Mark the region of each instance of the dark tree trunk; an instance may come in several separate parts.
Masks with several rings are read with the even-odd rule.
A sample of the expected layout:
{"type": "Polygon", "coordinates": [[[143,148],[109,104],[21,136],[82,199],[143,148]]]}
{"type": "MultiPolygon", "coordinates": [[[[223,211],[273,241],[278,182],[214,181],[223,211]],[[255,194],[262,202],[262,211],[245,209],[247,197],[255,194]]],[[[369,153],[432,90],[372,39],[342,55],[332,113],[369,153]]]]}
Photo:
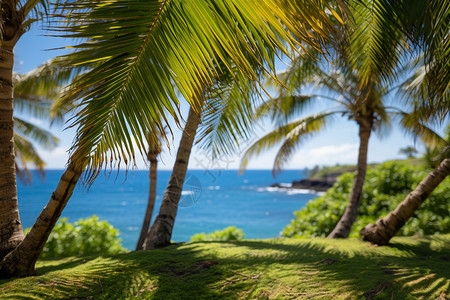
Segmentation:
{"type": "Polygon", "coordinates": [[[360,144],[359,151],[356,174],[350,196],[349,202],[344,213],[333,230],[328,236],[328,238],[347,238],[357,217],[358,209],[361,201],[367,166],[367,162],[368,144],[372,129],[372,122],[368,120],[363,120],[358,122],[359,126],[359,130],[360,144]]]}
{"type": "Polygon", "coordinates": [[[14,141],[13,108],[13,82],[12,78],[13,74],[14,57],[13,50],[14,48],[13,43],[2,40],[0,51],[0,261],[8,253],[17,247],[24,237],[22,225],[20,219],[18,205],[15,162],[14,141]]]}
{"type": "Polygon", "coordinates": [[[0,264],[0,277],[4,278],[29,276],[35,274],[35,264],[47,240],[50,233],[71,196],[82,171],[71,164],[63,174],[56,189],[53,193],[50,200],[37,219],[30,231],[23,240],[14,250],[7,254],[0,264]]]}
{"type": "Polygon", "coordinates": [[[410,193],[405,200],[400,203],[395,210],[391,212],[385,217],[380,219],[374,224],[369,224],[363,228],[360,232],[363,240],[368,241],[374,244],[382,245],[386,245],[390,240],[414,214],[421,204],[425,201],[428,196],[446,177],[450,172],[450,159],[444,159],[438,167],[427,175],[415,189],[415,190],[410,193]]]}
{"type": "Polygon", "coordinates": [[[183,185],[185,178],[190,155],[197,129],[201,121],[200,117],[191,107],[189,114],[181,139],[172,173],[166,190],[162,202],[159,213],[154,223],[151,228],[146,240],[144,247],[146,250],[164,247],[169,245],[176,216],[183,185]]]}
{"type": "Polygon", "coordinates": [[[147,236],[154,208],[155,200],[156,196],[156,192],[157,184],[156,186],[157,174],[157,154],[151,153],[150,154],[150,150],[148,156],[150,163],[150,170],[149,174],[150,180],[149,197],[143,224],[141,230],[139,239],[136,247],[136,251],[142,250],[146,236],[147,236]]]}

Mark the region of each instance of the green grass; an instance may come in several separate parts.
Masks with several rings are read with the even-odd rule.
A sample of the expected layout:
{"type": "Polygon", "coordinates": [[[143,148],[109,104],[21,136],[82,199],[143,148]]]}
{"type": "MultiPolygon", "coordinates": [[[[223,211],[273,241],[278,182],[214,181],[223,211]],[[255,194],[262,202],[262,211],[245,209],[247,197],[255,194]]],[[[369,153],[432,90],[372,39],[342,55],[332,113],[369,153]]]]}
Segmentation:
{"type": "Polygon", "coordinates": [[[230,299],[400,299],[447,299],[450,286],[450,235],[427,237],[396,237],[389,246],[377,247],[357,240],[297,239],[248,240],[237,242],[199,242],[174,245],[162,250],[136,252],[100,257],[73,257],[64,259],[39,261],[37,265],[38,276],[0,281],[0,299],[230,299]]]}

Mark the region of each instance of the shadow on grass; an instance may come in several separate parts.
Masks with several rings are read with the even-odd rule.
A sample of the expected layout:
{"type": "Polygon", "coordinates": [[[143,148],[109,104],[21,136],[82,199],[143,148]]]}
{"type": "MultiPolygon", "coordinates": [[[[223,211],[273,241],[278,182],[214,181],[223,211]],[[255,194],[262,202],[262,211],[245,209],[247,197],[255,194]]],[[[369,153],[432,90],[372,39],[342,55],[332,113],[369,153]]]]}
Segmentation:
{"type": "MultiPolygon", "coordinates": [[[[34,284],[43,289],[30,288],[30,293],[45,299],[48,289],[52,289],[56,298],[63,299],[234,299],[266,299],[277,296],[293,298],[331,298],[338,294],[342,298],[359,298],[402,299],[437,295],[448,289],[450,262],[441,258],[450,250],[444,247],[441,252],[430,249],[430,242],[426,240],[413,244],[394,243],[388,247],[374,247],[354,241],[353,247],[344,243],[324,240],[302,241],[269,241],[248,240],[239,242],[204,242],[176,245],[160,250],[135,252],[97,258],[82,258],[66,262],[57,266],[48,266],[38,269],[38,274],[44,275],[35,278],[34,284]]],[[[18,299],[29,299],[25,290],[24,294],[13,294],[18,299]]]]}
{"type": "Polygon", "coordinates": [[[322,283],[330,282],[330,286],[346,286],[348,291],[354,291],[357,296],[371,298],[377,294],[384,299],[406,299],[412,296],[420,298],[443,293],[448,295],[450,284],[450,264],[449,257],[450,249],[449,245],[438,250],[430,249],[430,244],[427,239],[423,239],[413,245],[406,245],[395,242],[387,247],[378,247],[367,244],[359,249],[331,247],[329,243],[319,243],[312,241],[296,245],[284,245],[268,243],[261,241],[250,241],[240,242],[239,245],[262,251],[266,249],[281,250],[290,254],[280,261],[279,256],[275,254],[257,262],[261,264],[271,264],[275,263],[290,264],[294,261],[304,266],[308,266],[305,272],[310,273],[314,270],[319,272],[322,283]],[[385,251],[390,249],[400,251],[385,251]]]}
{"type": "Polygon", "coordinates": [[[51,265],[46,265],[42,267],[38,267],[37,272],[37,276],[50,272],[65,269],[72,268],[77,266],[94,258],[94,256],[89,256],[85,257],[80,257],[60,258],[64,260],[69,259],[65,262],[61,263],[56,263],[58,258],[52,259],[41,259],[40,262],[45,263],[51,263],[49,264],[51,265]],[[50,264],[53,262],[55,262],[55,264],[50,264]]]}

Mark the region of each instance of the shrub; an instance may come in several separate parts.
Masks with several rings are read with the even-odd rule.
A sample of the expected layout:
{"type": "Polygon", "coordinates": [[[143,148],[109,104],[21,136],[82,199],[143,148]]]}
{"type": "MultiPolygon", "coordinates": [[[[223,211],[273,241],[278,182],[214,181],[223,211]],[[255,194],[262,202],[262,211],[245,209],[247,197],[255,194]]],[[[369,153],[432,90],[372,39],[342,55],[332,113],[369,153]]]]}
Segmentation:
{"type": "Polygon", "coordinates": [[[191,237],[191,242],[198,241],[230,241],[243,240],[244,238],[244,231],[241,229],[239,229],[234,226],[229,226],[222,230],[218,230],[211,233],[205,234],[207,233],[200,233],[196,234],[191,237]]]}
{"type": "MultiPolygon", "coordinates": [[[[404,200],[410,191],[414,189],[429,171],[420,165],[411,165],[406,162],[393,161],[381,164],[368,170],[363,191],[363,196],[356,221],[349,236],[359,236],[359,230],[369,223],[374,223],[378,218],[383,217],[396,208],[399,203],[404,200]]],[[[295,218],[283,230],[283,235],[290,237],[309,237],[326,236],[331,232],[342,215],[347,205],[354,177],[354,173],[344,173],[338,180],[324,195],[308,202],[304,208],[294,213],[295,218]]],[[[450,232],[450,219],[448,215],[448,199],[450,199],[450,179],[448,178],[440,184],[421,206],[414,217],[403,226],[398,235],[422,235],[441,234],[450,232]]]]}
{"type": "MultiPolygon", "coordinates": [[[[120,245],[122,240],[118,238],[119,231],[106,221],[99,221],[98,217],[94,215],[85,219],[80,219],[72,224],[68,222],[68,218],[61,218],[52,231],[42,252],[40,258],[52,258],[70,256],[101,254],[114,254],[127,250],[120,245]]],[[[30,229],[26,229],[25,234],[29,232],[30,229]]]]}

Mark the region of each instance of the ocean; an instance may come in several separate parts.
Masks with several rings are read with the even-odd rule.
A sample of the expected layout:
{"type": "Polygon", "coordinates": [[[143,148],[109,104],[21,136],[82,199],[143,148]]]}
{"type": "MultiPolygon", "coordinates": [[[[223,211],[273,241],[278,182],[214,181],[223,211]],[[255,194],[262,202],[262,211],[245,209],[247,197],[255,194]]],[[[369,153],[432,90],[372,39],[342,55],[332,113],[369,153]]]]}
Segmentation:
{"type": "MultiPolygon", "coordinates": [[[[234,225],[244,230],[246,238],[271,238],[279,236],[282,229],[293,217],[293,213],[318,195],[306,190],[292,190],[269,187],[274,183],[290,184],[294,180],[298,180],[305,177],[305,172],[289,170],[281,172],[274,180],[270,170],[248,170],[240,177],[236,170],[189,170],[187,175],[172,237],[175,242],[189,241],[193,233],[210,232],[234,225]]],[[[131,250],[135,247],[142,223],[148,198],[149,180],[147,171],[129,171],[127,175],[123,171],[106,174],[101,174],[92,186],[88,189],[79,184],[62,214],[72,222],[95,214],[102,220],[106,220],[119,230],[123,246],[131,250]]],[[[24,228],[31,227],[41,210],[47,203],[59,180],[63,170],[48,170],[44,181],[34,175],[32,184],[28,186],[18,181],[19,210],[24,228]]],[[[157,188],[157,196],[153,218],[156,217],[171,171],[158,171],[157,188]]]]}

